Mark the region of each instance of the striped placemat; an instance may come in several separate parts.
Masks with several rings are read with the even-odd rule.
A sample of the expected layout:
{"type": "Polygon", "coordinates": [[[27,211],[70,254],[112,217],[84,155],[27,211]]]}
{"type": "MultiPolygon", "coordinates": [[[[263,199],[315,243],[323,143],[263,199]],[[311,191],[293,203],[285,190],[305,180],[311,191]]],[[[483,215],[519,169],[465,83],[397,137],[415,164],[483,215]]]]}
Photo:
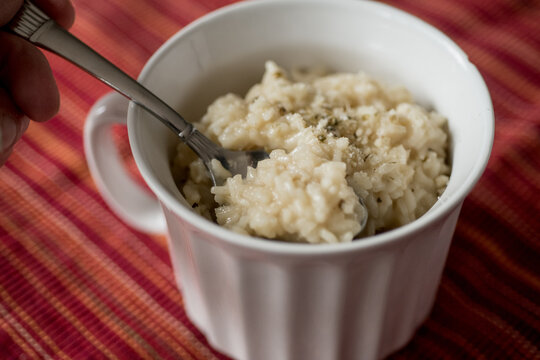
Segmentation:
{"type": "MultiPolygon", "coordinates": [[[[63,98],[59,115],[45,124],[32,124],[0,173],[0,358],[15,359],[41,358],[56,359],[78,358],[227,359],[211,347],[186,316],[181,295],[175,286],[165,239],[140,233],[121,222],[105,205],[91,180],[83,154],[82,129],[88,109],[109,88],[62,60],[49,56],[63,98]]],[[[540,2],[531,0],[399,0],[387,2],[422,18],[448,34],[465,50],[485,78],[492,96],[496,117],[496,136],[492,156],[484,176],[464,204],[433,312],[407,347],[393,355],[391,359],[491,359],[495,358],[540,359],[540,2]]],[[[74,0],[77,16],[72,32],[135,77],[149,56],[178,29],[206,13],[232,2],[226,0],[74,0]]],[[[118,138],[125,153],[129,153],[124,128],[119,128],[118,138]]]]}

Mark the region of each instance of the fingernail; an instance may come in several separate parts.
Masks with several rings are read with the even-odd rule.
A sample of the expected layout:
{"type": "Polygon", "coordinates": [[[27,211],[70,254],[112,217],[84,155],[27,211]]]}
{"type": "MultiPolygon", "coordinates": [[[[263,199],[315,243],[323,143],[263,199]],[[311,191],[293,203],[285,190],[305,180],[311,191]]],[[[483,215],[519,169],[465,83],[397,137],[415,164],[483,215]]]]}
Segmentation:
{"type": "Polygon", "coordinates": [[[0,118],[0,148],[2,153],[10,149],[15,142],[18,136],[18,121],[8,116],[4,116],[0,118]]]}
{"type": "Polygon", "coordinates": [[[19,129],[18,132],[18,136],[19,138],[22,137],[23,133],[27,130],[29,126],[30,120],[27,116],[23,116],[20,121],[19,129]]]}

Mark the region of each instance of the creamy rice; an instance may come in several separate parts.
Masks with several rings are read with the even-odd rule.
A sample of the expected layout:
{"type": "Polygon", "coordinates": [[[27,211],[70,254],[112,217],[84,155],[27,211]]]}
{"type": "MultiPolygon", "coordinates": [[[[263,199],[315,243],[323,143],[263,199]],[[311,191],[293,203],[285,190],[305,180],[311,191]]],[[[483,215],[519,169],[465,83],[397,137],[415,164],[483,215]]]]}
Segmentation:
{"type": "Polygon", "coordinates": [[[251,88],[244,98],[234,94],[228,94],[219,98],[211,105],[197,127],[210,138],[226,148],[240,150],[263,148],[270,153],[270,159],[261,161],[256,169],[250,168],[245,180],[238,175],[228,179],[223,186],[212,187],[203,164],[184,144],[180,144],[173,165],[173,173],[186,199],[196,212],[234,231],[266,238],[298,242],[321,243],[349,242],[354,238],[368,236],[409,223],[424,214],[435,202],[447,185],[450,169],[447,163],[447,146],[448,138],[445,118],[414,103],[408,91],[402,87],[392,87],[381,84],[364,73],[342,73],[323,75],[318,71],[288,73],[273,62],[268,61],[262,81],[251,88]],[[365,229],[359,234],[363,208],[359,206],[358,195],[364,200],[369,216],[365,229]]]}

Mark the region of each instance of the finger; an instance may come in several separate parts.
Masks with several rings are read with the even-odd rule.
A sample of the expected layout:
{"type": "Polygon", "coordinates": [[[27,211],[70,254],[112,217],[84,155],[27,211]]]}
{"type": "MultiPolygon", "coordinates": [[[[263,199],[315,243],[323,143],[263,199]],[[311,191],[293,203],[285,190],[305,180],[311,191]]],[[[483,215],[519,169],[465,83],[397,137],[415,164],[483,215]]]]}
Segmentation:
{"type": "Polygon", "coordinates": [[[3,165],[11,153],[16,142],[21,138],[29,123],[29,119],[20,112],[12,101],[5,89],[0,88],[0,166],[3,165]]]}
{"type": "Polygon", "coordinates": [[[8,23],[15,15],[22,5],[23,1],[24,0],[3,0],[1,1],[0,2],[0,26],[2,26],[8,23]]]}
{"type": "Polygon", "coordinates": [[[70,0],[33,0],[35,5],[37,6],[49,16],[53,19],[61,26],[65,28],[70,28],[74,22],[75,14],[74,9],[70,0]]]}
{"type": "Polygon", "coordinates": [[[44,55],[39,50],[29,43],[13,35],[0,32],[0,77],[0,82],[5,89],[11,94],[11,98],[18,109],[32,119],[38,121],[44,121],[49,119],[57,113],[59,106],[59,93],[52,72],[44,55]]]}
{"type": "MultiPolygon", "coordinates": [[[[36,5],[63,27],[68,28],[73,24],[74,18],[74,9],[70,1],[71,0],[33,0],[36,5]]],[[[23,0],[0,0],[0,26],[7,24],[15,15],[22,5],[23,0]]]]}

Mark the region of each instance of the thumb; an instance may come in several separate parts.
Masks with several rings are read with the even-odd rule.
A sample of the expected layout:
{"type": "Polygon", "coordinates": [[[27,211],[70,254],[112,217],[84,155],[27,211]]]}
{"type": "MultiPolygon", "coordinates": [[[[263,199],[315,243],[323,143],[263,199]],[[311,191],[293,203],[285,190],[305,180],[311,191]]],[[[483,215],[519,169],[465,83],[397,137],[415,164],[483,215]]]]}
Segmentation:
{"type": "Polygon", "coordinates": [[[10,118],[5,116],[0,118],[0,167],[6,162],[12,151],[15,144],[22,136],[24,132],[28,127],[30,121],[28,117],[24,116],[17,118],[10,118]]]}
{"type": "Polygon", "coordinates": [[[29,124],[29,118],[17,111],[11,100],[4,90],[0,88],[0,166],[4,164],[11,153],[14,145],[19,140],[29,124]]]}

